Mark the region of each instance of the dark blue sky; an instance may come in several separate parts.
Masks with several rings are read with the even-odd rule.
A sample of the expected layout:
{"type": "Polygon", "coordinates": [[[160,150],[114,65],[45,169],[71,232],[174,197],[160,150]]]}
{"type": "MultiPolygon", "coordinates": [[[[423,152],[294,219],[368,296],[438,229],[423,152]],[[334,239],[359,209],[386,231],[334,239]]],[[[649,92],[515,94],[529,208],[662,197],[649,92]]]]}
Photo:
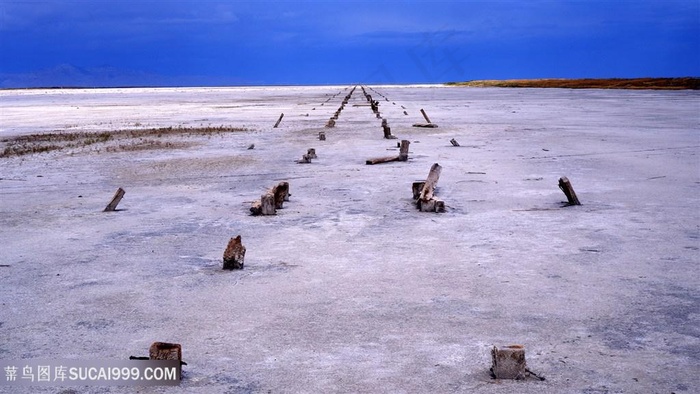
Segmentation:
{"type": "Polygon", "coordinates": [[[50,0],[0,0],[0,87],[41,86],[210,85],[398,83],[431,83],[479,79],[613,77],[648,77],[700,76],[700,0],[508,1],[369,1],[365,2],[305,1],[252,2],[192,0],[167,1],[131,0],[50,0]]]}

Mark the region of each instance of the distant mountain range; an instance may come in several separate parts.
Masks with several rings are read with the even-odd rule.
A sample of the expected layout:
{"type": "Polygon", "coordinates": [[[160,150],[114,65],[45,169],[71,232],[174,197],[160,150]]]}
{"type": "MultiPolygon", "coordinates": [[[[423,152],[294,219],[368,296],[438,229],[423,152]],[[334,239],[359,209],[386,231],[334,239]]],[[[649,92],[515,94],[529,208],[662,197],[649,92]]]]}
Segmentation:
{"type": "Polygon", "coordinates": [[[0,88],[26,88],[49,87],[95,87],[118,86],[158,86],[164,82],[162,77],[138,71],[127,71],[107,66],[103,67],[83,68],[68,64],[63,64],[36,72],[11,74],[5,73],[0,73],[0,88]]]}
{"type": "Polygon", "coordinates": [[[0,88],[70,88],[77,87],[84,88],[107,87],[156,87],[179,86],[216,86],[239,85],[250,85],[255,83],[247,81],[241,81],[234,77],[225,78],[193,75],[183,77],[163,75],[141,71],[121,69],[109,66],[83,68],[69,64],[62,64],[51,68],[29,73],[0,73],[0,88]]]}

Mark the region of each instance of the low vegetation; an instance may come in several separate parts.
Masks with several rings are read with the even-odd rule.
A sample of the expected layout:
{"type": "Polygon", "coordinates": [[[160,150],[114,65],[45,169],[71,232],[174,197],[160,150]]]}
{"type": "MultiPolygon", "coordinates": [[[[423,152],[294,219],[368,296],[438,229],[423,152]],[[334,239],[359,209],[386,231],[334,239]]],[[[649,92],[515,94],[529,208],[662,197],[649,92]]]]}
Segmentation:
{"type": "Polygon", "coordinates": [[[104,145],[104,151],[110,152],[175,148],[180,148],[193,145],[193,142],[179,141],[167,141],[168,137],[183,136],[204,136],[219,135],[232,132],[248,131],[247,128],[221,126],[217,127],[176,127],[120,130],[97,132],[58,132],[24,135],[0,141],[4,145],[4,149],[0,152],[0,157],[23,156],[23,155],[60,150],[85,148],[94,145],[104,145]]]}
{"type": "Polygon", "coordinates": [[[623,79],[619,78],[609,79],[523,79],[501,80],[478,80],[463,82],[451,82],[446,84],[452,86],[487,87],[546,88],[592,89],[644,89],[667,90],[678,90],[689,89],[696,90],[700,89],[700,78],[688,77],[680,78],[645,78],[623,79]]]}

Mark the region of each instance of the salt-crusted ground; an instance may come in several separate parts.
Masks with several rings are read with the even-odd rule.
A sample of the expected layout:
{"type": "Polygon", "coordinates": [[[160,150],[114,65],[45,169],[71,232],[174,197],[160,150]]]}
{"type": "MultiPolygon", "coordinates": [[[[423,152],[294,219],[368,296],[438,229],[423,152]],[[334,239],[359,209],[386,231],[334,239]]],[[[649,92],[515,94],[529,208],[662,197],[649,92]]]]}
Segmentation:
{"type": "MultiPolygon", "coordinates": [[[[153,341],[182,343],[185,378],[178,388],[137,388],[138,392],[255,393],[385,392],[390,393],[690,393],[700,391],[700,199],[700,95],[696,92],[510,89],[376,86],[372,92],[395,135],[411,141],[409,162],[366,166],[365,159],[397,154],[396,140],[387,140],[358,87],[332,130],[323,127],[350,88],[310,87],[0,91],[0,138],[54,131],[96,131],[157,127],[241,126],[251,130],[210,136],[178,136],[190,148],[111,152],[103,145],[0,159],[0,359],[122,359],[145,354],[153,341]],[[489,378],[491,345],[524,344],[529,368],[547,380],[499,381],[489,378]],[[447,203],[446,214],[417,213],[411,201],[411,182],[424,179],[435,161],[443,166],[437,195],[447,203]],[[276,216],[249,217],[249,204],[278,181],[289,181],[292,198],[276,216]],[[219,269],[228,238],[240,234],[247,249],[245,270],[230,272],[219,269]],[[564,194],[556,187],[559,176],[569,177],[583,205],[563,208],[564,194]],[[101,212],[119,186],[127,190],[117,212],[101,212]],[[440,128],[419,129],[421,107],[440,128]],[[295,164],[310,147],[320,156],[311,164],[295,164]],[[271,128],[282,111],[285,115],[278,129],[271,128]],[[327,141],[318,141],[318,132],[326,130],[327,141]],[[449,139],[456,138],[462,147],[451,147],[449,139]]],[[[129,387],[76,387],[79,393],[135,392],[129,387]]],[[[26,391],[58,393],[66,389],[58,386],[26,391]]],[[[0,386],[2,392],[19,392],[17,387],[0,386]]]]}

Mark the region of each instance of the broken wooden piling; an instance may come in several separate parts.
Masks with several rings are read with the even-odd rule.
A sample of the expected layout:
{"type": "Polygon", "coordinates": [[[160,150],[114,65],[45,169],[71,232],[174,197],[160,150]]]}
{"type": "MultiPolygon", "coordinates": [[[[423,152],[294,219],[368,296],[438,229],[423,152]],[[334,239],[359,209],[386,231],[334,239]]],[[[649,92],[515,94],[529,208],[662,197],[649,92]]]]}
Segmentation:
{"type": "Polygon", "coordinates": [[[563,191],[566,196],[568,201],[568,205],[580,205],[580,201],[579,201],[575,192],[570,182],[567,177],[561,177],[558,182],[559,188],[563,191]]]}
{"type": "Polygon", "coordinates": [[[427,123],[426,124],[418,123],[412,125],[412,127],[431,128],[436,128],[439,126],[431,122],[426,113],[423,109],[419,109],[425,119],[427,123]]]}
{"type": "Polygon", "coordinates": [[[408,161],[408,157],[410,141],[406,140],[402,140],[400,144],[400,152],[398,156],[392,156],[376,158],[366,160],[366,165],[371,165],[399,161],[405,162],[408,161]]]}
{"type": "Polygon", "coordinates": [[[385,140],[386,139],[396,139],[397,137],[392,135],[391,133],[391,129],[388,125],[388,123],[387,119],[382,119],[382,124],[381,124],[383,131],[385,140]]]}
{"type": "Polygon", "coordinates": [[[428,124],[432,124],[431,120],[429,118],[424,110],[424,109],[421,108],[420,111],[423,116],[428,124]]]}
{"type": "Polygon", "coordinates": [[[246,249],[242,244],[240,234],[236,238],[231,238],[223,255],[223,270],[244,269],[244,261],[246,249]]]}
{"type": "Polygon", "coordinates": [[[461,145],[455,140],[457,139],[452,138],[450,141],[451,145],[455,147],[459,147],[461,145]]]}
{"type": "Polygon", "coordinates": [[[525,350],[523,345],[508,345],[510,346],[498,347],[494,346],[491,351],[492,363],[491,372],[496,379],[515,379],[517,380],[526,378],[527,370],[525,355],[525,350]]]}
{"type": "Polygon", "coordinates": [[[125,193],[124,188],[123,190],[120,186],[116,192],[111,201],[106,207],[103,212],[114,211],[115,211],[118,204],[119,204],[125,193]]]}
{"type": "MultiPolygon", "coordinates": [[[[435,188],[439,179],[442,167],[438,163],[434,163],[431,167],[427,178],[422,186],[416,202],[417,208],[422,212],[445,212],[445,205],[443,201],[434,197],[435,188]]],[[[414,183],[412,187],[413,194],[415,198],[417,183],[414,183]]]]}
{"type": "Polygon", "coordinates": [[[325,132],[321,131],[321,133],[320,131],[318,137],[320,141],[324,141],[326,140],[326,136],[325,132]]]}
{"type": "Polygon", "coordinates": [[[402,140],[400,144],[400,151],[398,159],[398,161],[402,161],[404,162],[408,160],[408,156],[409,150],[410,141],[406,140],[402,140]]]}
{"type": "Polygon", "coordinates": [[[182,348],[180,344],[174,343],[158,342],[154,342],[149,348],[149,360],[171,360],[182,361],[182,348]]]}
{"type": "Polygon", "coordinates": [[[284,116],[284,113],[281,113],[281,114],[277,121],[273,127],[273,128],[277,128],[282,120],[284,116]]]}
{"type": "Polygon", "coordinates": [[[250,208],[251,215],[276,215],[276,209],[282,209],[284,201],[289,201],[289,182],[280,182],[262,195],[260,200],[254,202],[250,208]]]}

